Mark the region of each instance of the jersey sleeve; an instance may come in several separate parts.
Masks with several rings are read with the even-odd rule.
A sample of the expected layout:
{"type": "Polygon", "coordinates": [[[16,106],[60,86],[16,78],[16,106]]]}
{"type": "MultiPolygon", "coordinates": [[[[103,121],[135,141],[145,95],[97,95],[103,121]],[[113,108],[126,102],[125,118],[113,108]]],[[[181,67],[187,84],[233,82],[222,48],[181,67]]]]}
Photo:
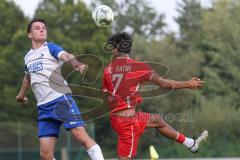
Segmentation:
{"type": "Polygon", "coordinates": [[[59,59],[60,59],[60,55],[65,52],[63,48],[61,46],[57,45],[54,43],[48,43],[47,45],[49,49],[50,53],[54,58],[59,59]]]}
{"type": "Polygon", "coordinates": [[[152,76],[154,75],[154,71],[148,64],[141,62],[135,61],[132,65],[134,69],[134,71],[132,72],[127,73],[126,79],[142,83],[147,81],[151,81],[152,76]]]}
{"type": "Polygon", "coordinates": [[[145,73],[143,77],[143,82],[146,81],[151,81],[152,77],[155,73],[155,72],[148,64],[144,63],[143,64],[145,73]]]}
{"type": "Polygon", "coordinates": [[[29,74],[29,73],[28,69],[26,65],[24,65],[25,74],[29,74]]]}

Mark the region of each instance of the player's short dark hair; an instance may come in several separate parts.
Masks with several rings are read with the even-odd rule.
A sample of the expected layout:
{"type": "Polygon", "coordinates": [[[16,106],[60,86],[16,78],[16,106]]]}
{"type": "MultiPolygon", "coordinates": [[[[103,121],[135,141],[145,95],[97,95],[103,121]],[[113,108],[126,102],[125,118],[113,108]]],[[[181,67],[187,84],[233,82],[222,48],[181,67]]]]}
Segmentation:
{"type": "Polygon", "coordinates": [[[45,25],[47,29],[47,23],[45,19],[41,18],[36,18],[32,19],[29,23],[27,27],[27,33],[30,33],[31,31],[32,24],[35,22],[41,22],[45,24],[45,25]]]}
{"type": "Polygon", "coordinates": [[[132,45],[132,37],[129,33],[125,32],[120,32],[122,33],[117,33],[110,36],[108,39],[107,43],[113,45],[112,49],[117,48],[118,50],[118,51],[126,54],[130,54],[131,49],[132,45]]]}

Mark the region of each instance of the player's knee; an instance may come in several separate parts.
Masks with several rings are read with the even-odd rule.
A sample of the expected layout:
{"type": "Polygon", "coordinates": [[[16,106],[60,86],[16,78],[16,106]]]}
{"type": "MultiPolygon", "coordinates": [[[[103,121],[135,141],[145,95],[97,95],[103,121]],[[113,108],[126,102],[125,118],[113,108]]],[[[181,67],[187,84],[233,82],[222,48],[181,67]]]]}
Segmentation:
{"type": "Polygon", "coordinates": [[[167,126],[167,124],[164,120],[160,115],[157,114],[153,116],[152,117],[151,121],[155,123],[157,127],[158,128],[162,128],[167,126]]]}
{"type": "Polygon", "coordinates": [[[91,138],[89,136],[83,127],[78,127],[80,128],[76,128],[71,130],[74,136],[81,144],[82,145],[86,148],[88,148],[97,143],[91,138]]]}
{"type": "Polygon", "coordinates": [[[40,159],[43,160],[53,160],[54,158],[53,153],[52,153],[48,151],[41,150],[40,153],[40,159]]]}
{"type": "Polygon", "coordinates": [[[167,124],[162,118],[160,119],[158,120],[160,121],[157,121],[158,128],[163,128],[167,126],[167,124]]]}
{"type": "Polygon", "coordinates": [[[158,128],[163,128],[167,126],[165,122],[161,122],[158,124],[158,128]]]}

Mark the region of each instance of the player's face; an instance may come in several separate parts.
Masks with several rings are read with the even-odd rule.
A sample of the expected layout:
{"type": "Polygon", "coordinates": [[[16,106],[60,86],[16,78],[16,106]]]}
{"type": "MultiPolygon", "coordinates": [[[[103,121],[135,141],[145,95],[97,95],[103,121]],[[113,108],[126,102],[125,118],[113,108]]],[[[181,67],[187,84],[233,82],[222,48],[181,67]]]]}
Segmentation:
{"type": "Polygon", "coordinates": [[[36,22],[32,23],[31,31],[28,35],[28,37],[34,41],[41,42],[45,42],[47,37],[47,29],[44,23],[40,22],[36,22]]]}

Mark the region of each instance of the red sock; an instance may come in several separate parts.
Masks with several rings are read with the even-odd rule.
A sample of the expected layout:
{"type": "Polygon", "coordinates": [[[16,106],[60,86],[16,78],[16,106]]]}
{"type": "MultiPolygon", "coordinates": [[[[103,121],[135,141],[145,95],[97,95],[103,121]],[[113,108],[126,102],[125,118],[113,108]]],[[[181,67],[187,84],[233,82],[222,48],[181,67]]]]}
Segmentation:
{"type": "Polygon", "coordinates": [[[178,142],[182,144],[185,140],[185,136],[181,133],[178,133],[178,135],[175,140],[178,142]]]}

